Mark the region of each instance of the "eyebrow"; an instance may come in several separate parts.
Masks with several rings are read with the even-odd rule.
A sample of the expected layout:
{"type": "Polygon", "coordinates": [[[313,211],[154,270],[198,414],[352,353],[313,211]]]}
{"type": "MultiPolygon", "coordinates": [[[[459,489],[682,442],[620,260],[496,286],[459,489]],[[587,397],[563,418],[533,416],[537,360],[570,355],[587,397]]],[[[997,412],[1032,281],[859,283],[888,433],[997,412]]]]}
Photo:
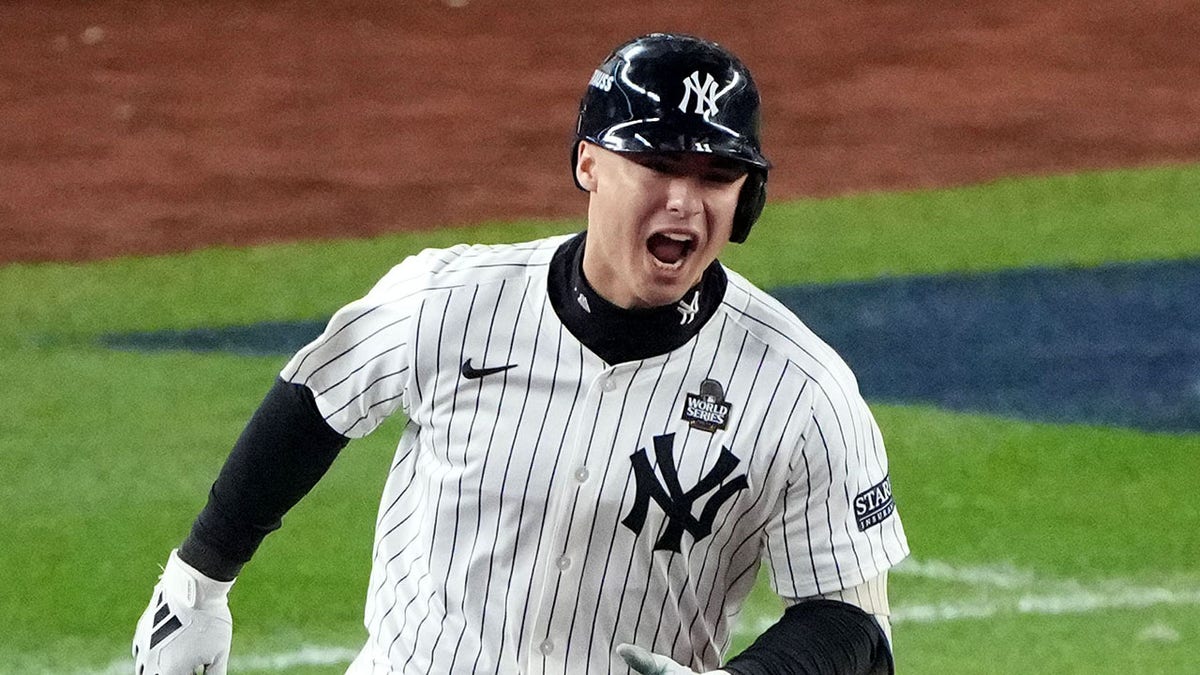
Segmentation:
{"type": "MultiPolygon", "coordinates": [[[[676,154],[656,153],[634,153],[633,161],[656,170],[693,172],[683,153],[676,154]]],[[[712,172],[723,173],[729,173],[735,177],[747,172],[747,167],[737,160],[713,155],[713,161],[708,164],[698,166],[694,172],[698,174],[703,174],[712,172]]]]}

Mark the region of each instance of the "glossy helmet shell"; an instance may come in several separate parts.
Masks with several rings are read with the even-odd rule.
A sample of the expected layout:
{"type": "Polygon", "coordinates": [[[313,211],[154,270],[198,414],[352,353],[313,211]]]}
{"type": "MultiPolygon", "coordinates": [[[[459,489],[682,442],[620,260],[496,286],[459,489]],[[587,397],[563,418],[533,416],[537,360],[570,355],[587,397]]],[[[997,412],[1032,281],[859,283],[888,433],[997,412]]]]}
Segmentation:
{"type": "Polygon", "coordinates": [[[594,72],[581,102],[571,160],[574,175],[579,140],[585,140],[618,153],[665,152],[702,152],[737,160],[745,165],[749,174],[740,194],[730,241],[744,242],[765,204],[767,175],[770,165],[760,149],[760,95],[748,69],[731,53],[715,43],[688,35],[655,33],[636,38],[617,48],[594,72]]]}

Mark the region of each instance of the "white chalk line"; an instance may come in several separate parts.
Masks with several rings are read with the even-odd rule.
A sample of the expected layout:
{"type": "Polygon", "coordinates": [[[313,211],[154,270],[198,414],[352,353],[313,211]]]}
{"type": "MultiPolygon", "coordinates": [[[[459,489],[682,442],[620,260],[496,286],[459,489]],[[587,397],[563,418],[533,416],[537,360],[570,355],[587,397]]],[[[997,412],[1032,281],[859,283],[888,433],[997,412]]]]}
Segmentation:
{"type": "MultiPolygon", "coordinates": [[[[271,654],[254,654],[241,656],[235,651],[231,658],[229,672],[236,673],[248,671],[284,671],[294,667],[349,664],[357,654],[357,650],[335,647],[304,645],[296,650],[271,654]]],[[[133,671],[133,659],[122,659],[113,662],[103,669],[77,671],[72,675],[127,675],[133,671]]]]}
{"type": "Polygon", "coordinates": [[[908,558],[892,569],[889,574],[895,576],[910,576],[934,580],[956,582],[978,587],[994,587],[1008,589],[1030,587],[1037,582],[1036,575],[1030,571],[1020,570],[1010,564],[1000,564],[963,567],[936,560],[925,561],[912,558],[908,558]]]}
{"type": "MultiPolygon", "coordinates": [[[[915,624],[984,619],[1009,615],[1049,615],[1080,614],[1117,609],[1138,609],[1161,605],[1200,605],[1200,587],[1172,588],[1138,585],[1121,579],[1087,583],[1069,579],[1042,579],[1032,572],[1006,564],[978,566],[957,566],[941,561],[908,559],[892,570],[889,574],[957,583],[987,591],[986,598],[952,602],[893,606],[891,617],[892,625],[908,623],[915,624]],[[990,589],[1005,591],[1002,597],[990,597],[996,592],[990,589]]],[[[282,671],[292,667],[349,664],[357,654],[356,650],[338,647],[306,645],[296,650],[271,654],[232,655],[231,672],[262,671],[282,671]]],[[[113,662],[101,670],[81,670],[72,675],[125,675],[132,671],[132,660],[125,659],[113,662]]],[[[742,630],[756,636],[774,622],[776,617],[769,617],[749,625],[743,625],[742,630]]]]}
{"type": "MultiPolygon", "coordinates": [[[[913,624],[985,619],[1010,615],[1051,615],[1080,614],[1119,609],[1138,609],[1160,605],[1200,605],[1200,589],[1194,583],[1173,588],[1140,585],[1124,580],[1109,580],[1087,583],[1072,579],[1040,578],[1031,571],[1019,569],[1009,563],[980,566],[958,566],[935,560],[906,559],[888,573],[895,578],[905,576],[956,583],[982,590],[980,597],[950,602],[917,604],[894,604],[890,618],[892,625],[908,623],[913,624]]],[[[773,617],[746,627],[746,631],[756,635],[774,623],[773,617]]]]}
{"type": "Polygon", "coordinates": [[[1041,579],[1031,571],[1018,569],[1011,565],[960,567],[943,562],[908,559],[895,568],[890,574],[962,583],[975,588],[999,588],[1007,591],[1020,590],[1017,594],[958,602],[898,606],[893,608],[891,619],[892,624],[938,622],[971,619],[982,619],[1003,615],[1049,615],[1078,614],[1117,609],[1137,609],[1160,605],[1200,605],[1200,587],[1169,588],[1162,586],[1144,586],[1124,580],[1109,580],[1087,583],[1072,579],[1041,579]]]}
{"type": "Polygon", "coordinates": [[[1155,587],[1135,587],[1123,589],[1115,593],[1101,593],[1085,590],[1074,593],[1039,596],[1035,595],[1024,595],[1002,601],[982,601],[899,606],[893,609],[891,619],[892,624],[941,622],[968,619],[985,619],[1007,614],[1024,615],[1047,615],[1080,614],[1117,609],[1138,609],[1160,605],[1200,605],[1200,589],[1174,590],[1155,587]]]}

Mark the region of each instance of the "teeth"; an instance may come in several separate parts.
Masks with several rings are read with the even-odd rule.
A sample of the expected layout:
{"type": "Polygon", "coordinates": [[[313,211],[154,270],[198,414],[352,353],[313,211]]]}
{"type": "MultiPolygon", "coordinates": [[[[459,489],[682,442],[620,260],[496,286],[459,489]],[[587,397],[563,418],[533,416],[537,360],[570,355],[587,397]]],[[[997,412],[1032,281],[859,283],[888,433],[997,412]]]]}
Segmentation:
{"type": "Polygon", "coordinates": [[[689,235],[676,233],[666,233],[663,235],[674,241],[679,242],[690,242],[692,238],[689,235]]]}

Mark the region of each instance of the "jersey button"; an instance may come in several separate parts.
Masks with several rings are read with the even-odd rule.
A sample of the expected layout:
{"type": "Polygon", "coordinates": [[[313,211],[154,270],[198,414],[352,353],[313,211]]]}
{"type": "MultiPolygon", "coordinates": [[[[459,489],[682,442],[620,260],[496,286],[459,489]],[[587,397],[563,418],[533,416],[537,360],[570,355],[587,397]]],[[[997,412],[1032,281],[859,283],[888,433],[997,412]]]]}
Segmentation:
{"type": "Polygon", "coordinates": [[[539,650],[543,655],[547,655],[551,654],[554,650],[554,646],[553,642],[549,640],[544,640],[539,646],[539,650]]]}
{"type": "Polygon", "coordinates": [[[590,474],[586,467],[581,467],[575,471],[574,477],[577,481],[581,483],[586,481],[590,474]]]}
{"type": "Polygon", "coordinates": [[[617,385],[614,379],[610,377],[606,379],[602,387],[605,392],[611,392],[615,390],[617,385]]]}
{"type": "Polygon", "coordinates": [[[565,571],[570,567],[571,563],[571,559],[566,556],[561,556],[557,561],[557,566],[560,571],[565,571]]]}

